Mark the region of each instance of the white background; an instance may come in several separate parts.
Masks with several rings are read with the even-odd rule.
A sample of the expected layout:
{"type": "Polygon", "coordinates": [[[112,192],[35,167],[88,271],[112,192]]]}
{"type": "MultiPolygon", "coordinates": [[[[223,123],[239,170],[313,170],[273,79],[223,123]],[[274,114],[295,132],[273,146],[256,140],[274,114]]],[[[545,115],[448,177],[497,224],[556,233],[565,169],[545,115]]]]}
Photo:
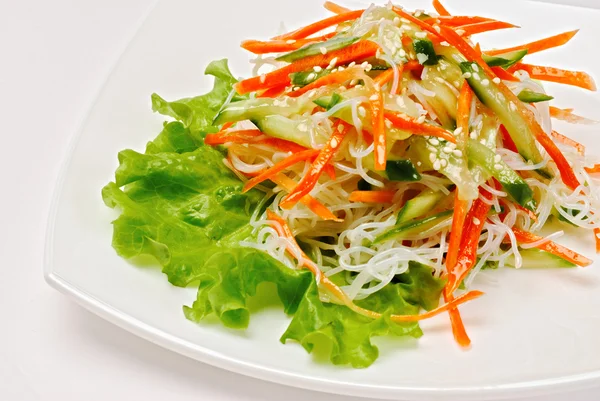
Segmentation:
{"type": "MultiPolygon", "coordinates": [[[[42,263],[46,218],[59,165],[65,154],[69,138],[77,128],[112,66],[153,4],[153,0],[88,0],[20,1],[0,0],[0,237],[0,400],[78,400],[183,400],[239,400],[292,401],[310,399],[314,401],[358,401],[352,398],[313,393],[258,381],[213,368],[172,353],[138,338],[92,315],[47,286],[42,279],[42,263]]],[[[593,392],[544,398],[549,401],[598,399],[593,392]]],[[[598,5],[595,0],[551,0],[564,3],[598,5]]]]}

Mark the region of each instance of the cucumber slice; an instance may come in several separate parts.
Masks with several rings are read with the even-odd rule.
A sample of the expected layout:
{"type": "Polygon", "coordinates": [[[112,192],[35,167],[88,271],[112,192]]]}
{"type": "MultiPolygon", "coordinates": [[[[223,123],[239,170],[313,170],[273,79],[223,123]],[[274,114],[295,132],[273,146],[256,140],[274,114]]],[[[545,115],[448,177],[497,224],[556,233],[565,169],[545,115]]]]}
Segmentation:
{"type": "MultiPolygon", "coordinates": [[[[293,120],[280,115],[270,115],[260,119],[252,121],[257,127],[261,131],[265,134],[272,137],[283,139],[293,142],[308,148],[312,148],[311,139],[309,134],[307,121],[303,120],[293,120]]],[[[326,139],[324,139],[318,143],[325,143],[326,139]]]]}
{"type": "Polygon", "coordinates": [[[322,77],[330,74],[332,70],[324,69],[320,70],[322,71],[316,72],[312,70],[307,71],[303,71],[290,74],[290,77],[292,85],[302,87],[307,85],[313,82],[322,77]]]}
{"type": "MultiPolygon", "coordinates": [[[[525,118],[517,112],[514,105],[511,106],[500,91],[497,85],[484,73],[482,68],[475,63],[468,62],[464,62],[459,65],[464,73],[469,73],[470,77],[466,79],[481,102],[493,111],[508,131],[516,146],[519,152],[526,160],[530,160],[535,164],[540,163],[543,159],[541,154],[536,144],[536,141],[525,118]],[[485,80],[486,84],[482,84],[485,80]]],[[[537,172],[547,178],[553,177],[548,169],[541,169],[537,172]]]]}
{"type": "Polygon", "coordinates": [[[289,98],[285,100],[280,100],[268,98],[255,98],[231,103],[224,107],[215,118],[213,125],[221,125],[226,122],[234,122],[246,120],[254,120],[263,118],[270,115],[290,116],[296,114],[300,114],[304,111],[312,110],[315,106],[310,102],[301,98],[293,99],[289,98]]]}
{"type": "Polygon", "coordinates": [[[493,56],[483,55],[483,60],[491,67],[497,67],[508,68],[512,66],[524,58],[527,54],[529,50],[520,50],[502,54],[497,56],[493,56]]]}
{"type": "Polygon", "coordinates": [[[417,170],[414,164],[409,160],[388,160],[386,164],[386,174],[388,179],[392,181],[405,182],[413,182],[421,180],[421,176],[417,170]]]}
{"type": "Polygon", "coordinates": [[[438,56],[435,51],[433,44],[430,40],[426,39],[415,39],[413,42],[413,46],[418,59],[419,63],[426,66],[432,66],[438,64],[438,56]]]}
{"type": "MultiPolygon", "coordinates": [[[[523,259],[523,268],[529,268],[536,269],[541,268],[545,269],[550,268],[574,268],[576,265],[560,257],[545,251],[534,248],[529,249],[521,249],[520,253],[523,259]]],[[[514,255],[510,255],[507,259],[506,266],[515,267],[514,255]]]]}
{"type": "Polygon", "coordinates": [[[540,102],[549,101],[554,99],[554,97],[541,93],[536,92],[526,89],[520,92],[518,96],[519,100],[520,100],[526,103],[535,103],[540,102]]]}
{"type": "Polygon", "coordinates": [[[428,189],[423,191],[423,192],[414,198],[408,201],[400,211],[397,220],[397,224],[401,224],[406,222],[423,216],[430,212],[446,195],[441,192],[428,189]]]}
{"type": "Polygon", "coordinates": [[[361,37],[335,37],[327,41],[310,44],[299,49],[276,58],[277,61],[291,62],[311,56],[322,54],[322,49],[324,49],[328,52],[338,50],[346,47],[358,41],[361,37]]]}
{"type": "Polygon", "coordinates": [[[409,221],[398,225],[375,239],[374,243],[379,243],[393,239],[399,240],[411,238],[416,236],[441,224],[443,224],[452,219],[453,210],[448,210],[430,217],[416,221],[409,221]]]}
{"type": "Polygon", "coordinates": [[[328,96],[322,97],[313,101],[313,102],[319,106],[325,108],[323,109],[329,110],[342,101],[343,99],[339,94],[335,93],[331,96],[328,96]]]}
{"type": "Polygon", "coordinates": [[[495,153],[484,145],[475,140],[470,139],[467,145],[469,160],[481,167],[498,180],[502,186],[512,197],[517,203],[526,208],[533,211],[535,210],[535,202],[533,198],[533,191],[525,181],[513,170],[505,163],[501,159],[497,158],[495,153]]]}

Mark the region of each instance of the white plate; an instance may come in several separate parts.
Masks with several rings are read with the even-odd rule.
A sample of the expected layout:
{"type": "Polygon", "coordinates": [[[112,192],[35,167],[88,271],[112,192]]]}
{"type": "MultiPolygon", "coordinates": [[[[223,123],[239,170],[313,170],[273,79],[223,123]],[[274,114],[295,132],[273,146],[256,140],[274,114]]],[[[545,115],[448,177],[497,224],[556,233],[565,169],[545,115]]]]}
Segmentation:
{"type": "MultiPolygon", "coordinates": [[[[488,295],[461,308],[474,345],[469,352],[461,351],[453,342],[446,315],[423,323],[425,336],[417,342],[376,339],[382,355],[370,369],[356,370],[317,363],[297,344],[281,345],[278,340],[287,324],[287,318],[276,308],[256,314],[246,332],[231,331],[215,324],[195,325],[184,318],[181,307],[194,301],[196,290],[172,287],[158,269],[136,267],[117,257],[110,244],[114,212],[103,205],[99,190],[113,177],[117,152],[124,148],[140,149],[160,130],[162,118],[151,113],[149,95],[155,91],[169,99],[203,93],[212,84],[201,73],[210,60],[229,56],[233,71],[240,75],[249,73],[248,55],[237,47],[241,39],[270,37],[283,21],[292,28],[326,15],[318,0],[286,1],[182,1],[161,2],[147,20],[115,68],[73,144],[72,153],[62,172],[48,231],[45,275],[49,283],[97,314],[153,342],[206,363],[262,379],[328,392],[395,399],[478,399],[533,395],[600,384],[600,264],[584,269],[535,271],[495,271],[482,274],[474,286],[488,295]]],[[[583,28],[579,36],[567,47],[534,57],[532,61],[588,70],[600,78],[596,46],[600,31],[600,11],[520,1],[486,2],[471,0],[452,0],[452,10],[489,15],[524,26],[523,32],[491,33],[484,38],[488,44],[507,45],[578,27],[583,28]]],[[[560,106],[576,107],[583,115],[600,118],[600,97],[574,88],[551,86],[560,106]]],[[[587,144],[590,152],[600,154],[596,127],[572,127],[561,125],[557,128],[587,144]]],[[[570,239],[575,248],[593,257],[593,243],[591,234],[570,239]]],[[[405,6],[428,8],[422,1],[407,1],[405,6]]]]}

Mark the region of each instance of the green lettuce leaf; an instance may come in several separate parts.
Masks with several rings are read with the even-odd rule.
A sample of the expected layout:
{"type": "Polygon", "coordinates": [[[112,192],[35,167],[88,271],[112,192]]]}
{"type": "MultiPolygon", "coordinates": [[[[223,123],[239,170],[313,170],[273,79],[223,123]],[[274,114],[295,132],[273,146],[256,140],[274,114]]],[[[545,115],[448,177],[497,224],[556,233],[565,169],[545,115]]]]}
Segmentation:
{"type": "Polygon", "coordinates": [[[381,312],[383,316],[375,321],[360,316],[343,306],[321,302],[313,275],[309,272],[290,269],[277,260],[256,249],[243,247],[239,242],[254,240],[249,220],[258,207],[263,207],[263,194],[254,190],[242,194],[242,183],[222,162],[225,154],[203,144],[203,133],[218,130],[212,124],[213,118],[226,100],[235,80],[223,60],[211,64],[206,72],[216,78],[213,90],[205,95],[173,102],[167,102],[153,95],[153,109],[178,120],[165,123],[161,133],[147,145],[145,154],[128,149],[118,153],[119,162],[114,181],[103,188],[102,195],[107,206],[119,209],[120,215],[113,223],[113,247],[124,259],[145,255],[155,258],[170,282],[177,286],[198,285],[196,300],[182,310],[188,319],[197,322],[213,314],[228,328],[246,328],[250,321],[249,299],[260,294],[262,283],[273,283],[285,313],[294,316],[281,341],[296,340],[310,352],[318,339],[325,339],[331,346],[331,361],[336,364],[350,364],[355,367],[367,367],[377,358],[378,350],[371,342],[371,337],[389,334],[419,337],[422,333],[417,323],[396,324],[389,320],[390,314],[416,314],[421,308],[430,309],[436,306],[444,283],[432,276],[429,268],[411,262],[410,270],[381,291],[359,302],[361,306],[381,312]]]}
{"type": "Polygon", "coordinates": [[[376,346],[371,343],[371,337],[386,335],[420,337],[422,332],[417,322],[399,324],[391,321],[390,314],[407,315],[418,314],[421,308],[434,309],[438,304],[444,281],[433,277],[431,268],[411,261],[408,272],[399,276],[398,283],[389,285],[367,298],[356,303],[361,307],[381,313],[383,317],[374,320],[358,315],[345,306],[330,304],[325,304],[320,301],[317,286],[313,284],[302,301],[288,328],[281,338],[283,344],[288,340],[296,340],[310,353],[317,344],[325,342],[330,350],[330,361],[336,365],[350,364],[355,368],[364,368],[369,366],[377,359],[379,352],[376,346]]]}
{"type": "MultiPolygon", "coordinates": [[[[205,70],[205,74],[215,76],[215,82],[212,91],[204,95],[190,98],[185,98],[170,102],[165,100],[156,93],[152,94],[152,110],[161,114],[172,117],[181,122],[192,131],[210,132],[214,132],[213,121],[231,92],[234,85],[237,81],[230,72],[226,59],[211,62],[205,70]]],[[[232,102],[241,99],[238,95],[233,97],[232,102]]]]}

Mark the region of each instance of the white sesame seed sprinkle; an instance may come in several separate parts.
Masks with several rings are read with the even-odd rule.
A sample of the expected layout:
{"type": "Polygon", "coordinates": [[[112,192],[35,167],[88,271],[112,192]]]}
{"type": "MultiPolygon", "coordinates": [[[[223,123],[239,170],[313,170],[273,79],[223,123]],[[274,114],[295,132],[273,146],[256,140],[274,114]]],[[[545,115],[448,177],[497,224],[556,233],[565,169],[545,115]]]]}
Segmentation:
{"type": "Polygon", "coordinates": [[[462,29],[458,29],[455,31],[459,36],[463,36],[464,35],[466,31],[462,29]]]}
{"type": "Polygon", "coordinates": [[[499,163],[502,159],[501,155],[497,154],[498,155],[495,155],[494,159],[495,163],[499,163]]]}
{"type": "Polygon", "coordinates": [[[360,117],[365,117],[366,115],[366,110],[363,106],[359,106],[358,109],[358,113],[360,117]]]}
{"type": "Polygon", "coordinates": [[[261,84],[264,84],[266,80],[266,74],[262,74],[259,79],[261,84]]]}
{"type": "Polygon", "coordinates": [[[454,132],[454,135],[457,136],[463,133],[463,129],[462,127],[458,127],[454,132]]]}
{"type": "Polygon", "coordinates": [[[369,99],[371,101],[377,101],[379,98],[380,97],[376,94],[374,94],[370,96],[369,99]]]}
{"type": "Polygon", "coordinates": [[[288,44],[292,44],[296,43],[296,40],[292,39],[288,40],[285,42],[288,44]]]}
{"type": "Polygon", "coordinates": [[[437,159],[437,158],[436,154],[432,153],[429,154],[429,159],[431,163],[434,163],[437,159]]]}
{"type": "Polygon", "coordinates": [[[426,38],[427,36],[426,32],[416,32],[415,35],[415,37],[422,39],[426,38]]]}
{"type": "MultiPolygon", "coordinates": [[[[330,145],[332,148],[336,148],[338,146],[338,142],[336,138],[335,137],[330,140],[330,145]]],[[[342,127],[341,125],[338,127],[342,127]]]]}
{"type": "Polygon", "coordinates": [[[481,81],[481,84],[484,86],[488,86],[490,85],[490,81],[487,79],[485,79],[481,81]]]}
{"type": "Polygon", "coordinates": [[[441,167],[446,167],[448,165],[448,161],[445,159],[441,159],[440,161],[441,167]]]}
{"type": "Polygon", "coordinates": [[[435,162],[433,164],[433,169],[437,171],[441,169],[441,164],[440,160],[435,160],[435,162]]]}
{"type": "Polygon", "coordinates": [[[501,83],[501,79],[499,77],[495,77],[493,80],[493,81],[495,84],[499,84],[501,83]]]}
{"type": "Polygon", "coordinates": [[[480,70],[479,71],[479,66],[475,63],[474,62],[471,66],[472,68],[475,72],[479,72],[480,70]]]}
{"type": "Polygon", "coordinates": [[[313,67],[313,70],[318,73],[322,71],[322,67],[318,66],[314,66],[316,67],[313,67]]]}
{"type": "Polygon", "coordinates": [[[439,140],[435,139],[436,138],[431,138],[430,140],[429,138],[429,143],[434,146],[438,146],[440,144],[439,140]]]}
{"type": "Polygon", "coordinates": [[[327,48],[323,46],[324,47],[320,47],[319,49],[322,54],[325,55],[327,54],[327,48]]]}
{"type": "Polygon", "coordinates": [[[441,150],[445,153],[449,153],[448,154],[452,153],[452,149],[446,146],[447,147],[445,147],[441,150]]]}
{"type": "Polygon", "coordinates": [[[494,167],[494,169],[499,171],[503,169],[503,166],[500,164],[495,164],[494,167]]]}
{"type": "Polygon", "coordinates": [[[344,126],[341,124],[339,124],[337,128],[339,133],[342,133],[344,130],[344,126]]]}
{"type": "Polygon", "coordinates": [[[475,216],[473,219],[474,220],[472,220],[475,225],[480,225],[481,223],[480,219],[476,218],[475,216]]]}
{"type": "Polygon", "coordinates": [[[467,72],[463,74],[462,77],[466,79],[470,79],[472,76],[473,75],[469,72],[467,72]]]}
{"type": "Polygon", "coordinates": [[[454,156],[459,158],[463,156],[463,152],[462,151],[457,149],[458,150],[453,150],[453,152],[452,152],[454,156]]]}

